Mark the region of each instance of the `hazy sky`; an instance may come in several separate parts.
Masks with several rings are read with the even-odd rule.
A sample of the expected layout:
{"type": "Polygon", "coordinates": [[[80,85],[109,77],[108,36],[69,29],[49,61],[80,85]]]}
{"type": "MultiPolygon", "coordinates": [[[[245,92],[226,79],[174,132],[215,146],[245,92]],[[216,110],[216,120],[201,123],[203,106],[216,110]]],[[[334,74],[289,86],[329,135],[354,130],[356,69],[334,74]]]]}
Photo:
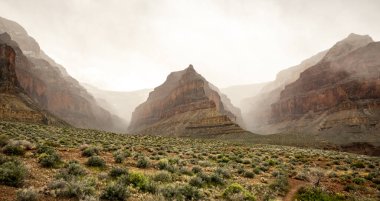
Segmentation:
{"type": "Polygon", "coordinates": [[[368,34],[375,40],[380,39],[380,0],[216,0],[0,0],[0,15],[19,23],[37,40],[44,51],[59,63],[63,65],[71,75],[80,81],[89,83],[104,89],[121,90],[131,90],[154,87],[162,83],[169,72],[182,69],[191,64],[212,83],[219,87],[260,82],[273,80],[279,70],[298,64],[302,60],[331,46],[351,33],[368,34]]]}

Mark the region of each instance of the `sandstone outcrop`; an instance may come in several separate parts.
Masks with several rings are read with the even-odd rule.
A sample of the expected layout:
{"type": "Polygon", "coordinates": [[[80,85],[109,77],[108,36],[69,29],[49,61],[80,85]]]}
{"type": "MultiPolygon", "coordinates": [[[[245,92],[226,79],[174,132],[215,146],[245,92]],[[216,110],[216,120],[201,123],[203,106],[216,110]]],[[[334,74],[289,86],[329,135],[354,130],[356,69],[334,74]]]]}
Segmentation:
{"type": "Polygon", "coordinates": [[[39,108],[25,93],[18,82],[15,70],[16,60],[16,53],[12,47],[6,44],[0,39],[0,120],[11,121],[17,121],[48,124],[64,125],[65,123],[57,119],[51,115],[39,108]]]}
{"type": "Polygon", "coordinates": [[[194,69],[191,64],[189,67],[181,71],[171,73],[163,84],[154,89],[149,95],[147,101],[137,107],[133,113],[129,129],[135,133],[155,135],[186,136],[197,136],[241,133],[245,131],[238,125],[242,125],[240,110],[232,105],[227,97],[219,92],[216,87],[212,85],[198,73],[194,69]]]}
{"type": "MultiPolygon", "coordinates": [[[[273,131],[280,132],[336,133],[358,134],[364,133],[356,137],[362,138],[362,141],[369,141],[363,134],[379,134],[380,128],[380,42],[374,42],[367,36],[350,35],[347,39],[340,42],[330,49],[324,58],[320,62],[301,73],[300,78],[285,87],[276,103],[272,104],[272,110],[270,122],[273,131]],[[357,44],[361,41],[368,44],[359,48],[352,48],[353,44],[357,44]]],[[[349,134],[342,141],[354,141],[349,134]]],[[[376,141],[373,135],[370,141],[376,141]]]]}
{"type": "Polygon", "coordinates": [[[301,73],[313,66],[321,62],[330,62],[345,56],[351,52],[367,45],[374,41],[368,36],[354,34],[350,34],[347,38],[339,42],[329,49],[321,52],[302,62],[298,65],[284,70],[279,73],[278,74],[275,81],[271,82],[264,86],[260,93],[253,97],[246,100],[243,109],[249,113],[243,113],[243,117],[247,124],[247,129],[253,132],[264,134],[279,133],[279,129],[271,124],[273,120],[272,107],[270,106],[280,100],[280,95],[286,86],[294,82],[299,78],[301,73]]]}
{"type": "Polygon", "coordinates": [[[62,66],[56,63],[43,52],[36,41],[31,37],[27,33],[21,26],[14,22],[0,17],[0,38],[15,49],[16,55],[16,74],[20,84],[30,98],[40,107],[50,112],[56,116],[74,126],[82,128],[90,128],[114,131],[125,131],[127,127],[125,122],[115,115],[112,114],[98,105],[93,97],[73,78],[68,74],[62,66]]]}

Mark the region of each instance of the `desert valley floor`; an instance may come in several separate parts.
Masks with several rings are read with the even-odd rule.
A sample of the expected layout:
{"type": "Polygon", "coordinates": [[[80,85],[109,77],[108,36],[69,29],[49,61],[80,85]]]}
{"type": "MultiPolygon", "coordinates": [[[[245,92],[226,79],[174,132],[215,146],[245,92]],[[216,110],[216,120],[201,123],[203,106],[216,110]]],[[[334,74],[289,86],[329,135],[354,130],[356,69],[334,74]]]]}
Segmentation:
{"type": "Polygon", "coordinates": [[[223,141],[149,136],[130,136],[94,130],[47,126],[35,124],[1,122],[0,127],[2,151],[0,161],[0,194],[3,200],[14,200],[17,196],[38,197],[42,200],[120,200],[133,200],[378,200],[380,195],[380,158],[348,153],[296,147],[255,144],[242,144],[223,141]]]}

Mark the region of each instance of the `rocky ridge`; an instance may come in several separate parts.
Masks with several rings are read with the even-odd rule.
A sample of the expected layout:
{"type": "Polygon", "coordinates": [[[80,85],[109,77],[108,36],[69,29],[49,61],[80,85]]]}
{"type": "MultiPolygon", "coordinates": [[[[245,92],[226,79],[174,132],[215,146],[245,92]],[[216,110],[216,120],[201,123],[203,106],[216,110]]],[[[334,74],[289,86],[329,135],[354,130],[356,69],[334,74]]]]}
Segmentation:
{"type": "MultiPolygon", "coordinates": [[[[272,110],[270,124],[274,132],[285,132],[334,133],[360,134],[364,141],[377,141],[373,138],[368,139],[363,136],[364,134],[379,133],[380,127],[380,56],[380,42],[371,42],[370,36],[362,36],[351,34],[349,37],[333,46],[326,55],[320,62],[301,73],[300,78],[285,87],[276,103],[272,104],[272,110]]],[[[343,141],[355,141],[355,137],[348,135],[343,141]]]]}
{"type": "Polygon", "coordinates": [[[114,131],[125,131],[127,127],[125,122],[116,116],[112,114],[98,105],[93,97],[75,79],[68,75],[64,68],[46,55],[40,48],[38,44],[33,38],[29,36],[25,29],[15,22],[0,17],[0,36],[4,42],[8,44],[14,48],[16,52],[16,74],[20,84],[27,94],[38,106],[73,125],[82,128],[90,128],[114,131]]]}
{"type": "Polygon", "coordinates": [[[198,73],[195,70],[191,64],[189,67],[181,71],[171,73],[163,84],[155,88],[149,95],[147,101],[138,106],[133,113],[131,123],[129,128],[132,132],[136,133],[156,135],[185,136],[219,135],[223,134],[240,133],[245,131],[238,125],[243,125],[239,109],[234,107],[226,96],[220,94],[216,87],[212,85],[198,73]]]}
{"type": "Polygon", "coordinates": [[[17,79],[15,68],[16,62],[16,53],[14,49],[10,46],[5,43],[0,38],[0,120],[7,121],[18,121],[35,123],[48,124],[62,125],[66,124],[66,123],[54,117],[47,112],[38,107],[33,101],[29,98],[21,87],[17,79]]]}

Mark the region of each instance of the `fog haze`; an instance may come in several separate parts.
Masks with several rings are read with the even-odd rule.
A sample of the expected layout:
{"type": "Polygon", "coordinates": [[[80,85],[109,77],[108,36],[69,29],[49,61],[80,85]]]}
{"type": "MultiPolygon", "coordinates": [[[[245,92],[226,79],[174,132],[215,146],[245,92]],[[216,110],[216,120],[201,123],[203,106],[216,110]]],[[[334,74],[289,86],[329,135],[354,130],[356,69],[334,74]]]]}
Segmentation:
{"type": "Polygon", "coordinates": [[[257,83],[273,80],[280,70],[297,64],[302,60],[318,52],[328,48],[351,33],[368,34],[376,41],[380,38],[380,1],[374,0],[352,1],[354,0],[310,1],[293,0],[289,1],[271,0],[261,1],[249,0],[245,1],[211,0],[159,0],[155,1],[139,0],[63,0],[0,0],[0,16],[20,23],[34,39],[35,38],[46,53],[66,68],[70,75],[82,82],[88,83],[102,89],[113,90],[134,90],[154,87],[162,83],[170,72],[183,69],[191,63],[208,81],[221,88],[233,85],[257,83]]]}

